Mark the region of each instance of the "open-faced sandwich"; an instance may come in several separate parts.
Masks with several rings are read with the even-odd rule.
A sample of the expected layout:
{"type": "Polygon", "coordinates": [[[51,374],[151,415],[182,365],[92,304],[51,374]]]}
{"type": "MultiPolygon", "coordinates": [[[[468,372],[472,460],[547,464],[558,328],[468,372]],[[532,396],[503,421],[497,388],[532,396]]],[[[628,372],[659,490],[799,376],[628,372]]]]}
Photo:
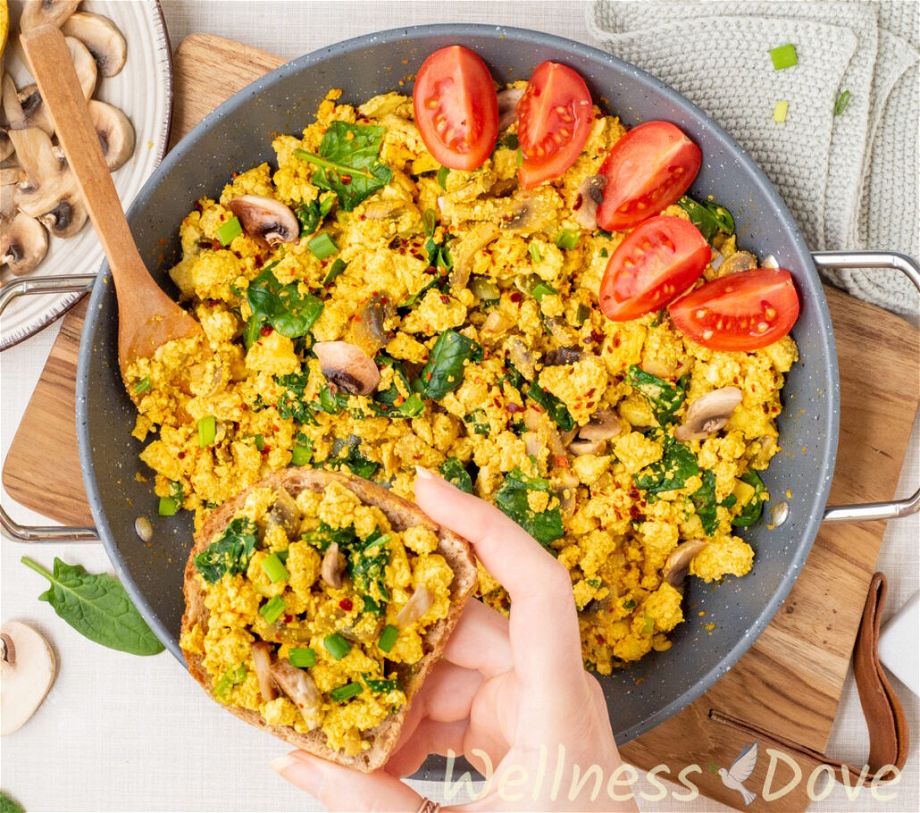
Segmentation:
{"type": "Polygon", "coordinates": [[[315,755],[367,772],[385,764],[396,742],[410,702],[442,650],[476,581],[476,568],[467,541],[435,524],[413,504],[366,480],[326,471],[292,468],[268,477],[211,513],[199,530],[185,570],[186,611],[183,618],[181,644],[191,673],[214,698],[238,716],[315,755]]]}

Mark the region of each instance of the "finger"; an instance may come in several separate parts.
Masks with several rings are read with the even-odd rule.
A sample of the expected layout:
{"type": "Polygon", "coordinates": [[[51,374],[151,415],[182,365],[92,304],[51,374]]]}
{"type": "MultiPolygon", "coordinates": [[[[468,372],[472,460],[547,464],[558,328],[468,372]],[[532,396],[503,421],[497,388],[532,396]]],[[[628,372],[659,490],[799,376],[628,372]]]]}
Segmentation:
{"type": "Polygon", "coordinates": [[[545,684],[547,674],[559,680],[574,680],[583,670],[577,615],[568,571],[518,525],[496,508],[474,496],[461,491],[428,470],[418,466],[415,487],[417,503],[434,520],[469,540],[486,569],[508,590],[512,604],[509,632],[515,669],[522,682],[545,684]]]}
{"type": "Polygon", "coordinates": [[[465,736],[468,724],[466,719],[449,722],[441,722],[430,719],[424,719],[418,725],[412,737],[396,749],[384,768],[387,772],[397,777],[408,776],[415,773],[421,766],[429,755],[434,754],[447,755],[451,752],[458,756],[463,753],[465,736]]]}
{"type": "Polygon", "coordinates": [[[314,757],[302,751],[294,751],[273,761],[270,766],[285,779],[297,787],[316,798],[330,811],[417,811],[423,800],[414,790],[383,769],[370,773],[365,773],[314,757]]]}
{"type": "Polygon", "coordinates": [[[449,661],[459,666],[476,670],[489,678],[512,669],[512,655],[509,634],[508,619],[498,612],[479,601],[469,601],[465,606],[456,627],[449,638],[444,651],[444,657],[449,661]]]}

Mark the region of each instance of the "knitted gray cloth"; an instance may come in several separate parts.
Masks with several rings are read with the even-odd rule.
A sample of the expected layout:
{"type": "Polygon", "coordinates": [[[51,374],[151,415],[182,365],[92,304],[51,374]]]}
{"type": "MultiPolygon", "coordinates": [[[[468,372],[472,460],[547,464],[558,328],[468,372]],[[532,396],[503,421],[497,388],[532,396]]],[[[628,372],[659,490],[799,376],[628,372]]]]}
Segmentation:
{"type": "MultiPolygon", "coordinates": [[[[918,124],[920,120],[920,2],[771,2],[763,0],[724,2],[614,2],[599,0],[587,8],[587,28],[611,53],[643,68],[680,91],[718,121],[761,166],[788,203],[811,249],[891,249],[918,257],[918,124]],[[795,67],[775,71],[768,51],[786,43],[794,43],[799,63],[795,67]],[[774,104],[782,99],[789,102],[785,124],[774,123],[774,104]],[[851,98],[843,114],[834,116],[835,101],[847,89],[851,98]]],[[[839,271],[828,279],[862,298],[904,314],[917,314],[917,294],[909,282],[896,271],[839,271]]]]}

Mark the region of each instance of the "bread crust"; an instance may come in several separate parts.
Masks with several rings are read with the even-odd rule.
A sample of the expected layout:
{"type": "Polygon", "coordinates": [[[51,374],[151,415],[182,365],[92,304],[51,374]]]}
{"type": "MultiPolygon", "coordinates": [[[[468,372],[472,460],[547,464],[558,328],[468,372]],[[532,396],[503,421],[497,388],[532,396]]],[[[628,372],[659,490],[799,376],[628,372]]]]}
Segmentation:
{"type": "MultiPolygon", "coordinates": [[[[467,600],[474,590],[477,579],[476,565],[468,542],[449,530],[438,526],[414,504],[367,480],[339,473],[305,468],[290,468],[270,475],[224,504],[208,517],[197,534],[186,564],[184,576],[185,611],[182,620],[182,634],[190,631],[196,623],[206,633],[209,614],[204,602],[204,591],[194,563],[195,556],[208,546],[242,508],[249,493],[256,488],[284,488],[294,497],[305,490],[321,492],[335,482],[354,492],[362,503],[380,508],[397,531],[416,526],[429,528],[438,535],[438,550],[455,573],[450,589],[450,609],[447,616],[429,627],[423,638],[424,657],[415,666],[404,686],[407,701],[400,709],[366,734],[373,745],[359,755],[350,756],[330,748],[320,728],[302,735],[289,726],[270,725],[255,711],[227,705],[228,710],[243,720],[323,759],[366,772],[378,769],[386,763],[399,737],[402,726],[414,698],[429,671],[438,660],[467,600]]],[[[184,651],[189,672],[213,698],[211,681],[202,664],[203,656],[184,651]]]]}

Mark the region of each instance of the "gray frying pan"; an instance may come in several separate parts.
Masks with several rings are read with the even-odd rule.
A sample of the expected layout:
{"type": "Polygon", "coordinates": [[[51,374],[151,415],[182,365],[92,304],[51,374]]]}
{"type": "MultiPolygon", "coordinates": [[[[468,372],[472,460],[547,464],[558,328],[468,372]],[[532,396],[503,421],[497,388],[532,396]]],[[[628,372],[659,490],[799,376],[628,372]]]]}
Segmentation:
{"type": "MultiPolygon", "coordinates": [[[[837,448],[839,394],[837,360],[829,313],[815,267],[899,267],[920,287],[920,271],[907,257],[891,254],[810,254],[782,200],[761,171],[720,127],[676,92],[640,70],[594,48],[545,34],[494,26],[438,25],[394,30],[357,38],[301,57],[253,83],[213,112],[168,155],[134,203],[128,216],[143,259],[166,290],[174,291],[165,271],[178,259],[178,225],[198,197],[217,196],[230,173],[272,159],[271,134],[301,131],[329,87],[344,87],[346,100],[357,102],[397,87],[397,78],[417,69],[425,57],[439,47],[460,42],[482,55],[499,82],[525,78],[545,58],[564,62],[583,74],[596,101],[604,97],[629,126],[650,119],[667,119],[681,126],[703,150],[704,164],[691,192],[697,199],[711,195],[735,215],[739,244],[761,256],[771,253],[794,274],[802,302],[802,313],[793,333],[803,358],[789,374],[780,429],[784,451],[774,459],[764,480],[773,495],[789,492],[787,521],[770,531],[764,521],[744,533],[758,554],[751,574],[713,586],[690,580],[687,599],[716,629],[709,635],[696,611],[673,634],[673,648],[602,679],[615,734],[621,744],[663,721],[702,694],[740,658],[766,626],[790,590],[823,521],[883,519],[917,510],[920,496],[892,503],[825,509],[837,448]]],[[[183,568],[192,539],[191,515],[156,518],[150,485],[136,482],[141,445],[130,436],[136,412],[121,383],[117,363],[116,302],[106,266],[93,286],[81,347],[77,387],[77,417],[81,462],[96,529],[27,529],[1,516],[9,534],[25,539],[101,537],[118,573],[152,628],[178,659],[183,568]],[[150,516],[155,526],[154,544],[144,545],[133,530],[138,514],[150,516]]],[[[24,282],[0,295],[0,304],[19,294],[46,289],[47,283],[24,282]]],[[[85,287],[92,278],[72,278],[54,284],[85,287]]]]}

